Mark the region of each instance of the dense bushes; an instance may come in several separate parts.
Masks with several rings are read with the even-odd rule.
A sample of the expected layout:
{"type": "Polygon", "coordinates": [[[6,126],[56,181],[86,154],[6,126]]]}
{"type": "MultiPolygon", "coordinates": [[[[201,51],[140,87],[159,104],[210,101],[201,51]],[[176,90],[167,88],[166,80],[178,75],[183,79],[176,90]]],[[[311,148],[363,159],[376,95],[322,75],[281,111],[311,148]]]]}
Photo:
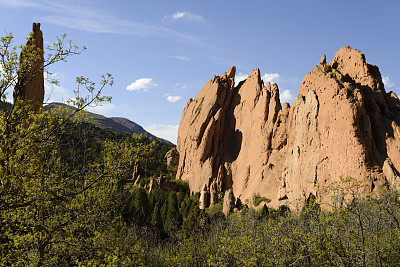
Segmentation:
{"type": "Polygon", "coordinates": [[[380,198],[353,198],[351,202],[333,206],[331,211],[322,211],[316,197],[310,195],[300,213],[291,212],[284,205],[276,210],[264,206],[257,210],[245,208],[240,212],[232,214],[227,218],[219,212],[210,212],[214,207],[206,211],[198,208],[198,195],[181,194],[182,192],[167,192],[157,189],[147,195],[152,211],[151,228],[131,223],[129,229],[136,229],[136,235],[151,237],[152,243],[147,239],[136,239],[136,246],[141,249],[135,253],[135,261],[157,266],[322,266],[396,266],[400,259],[400,204],[397,193],[393,191],[382,192],[380,198]]]}
{"type": "Polygon", "coordinates": [[[232,266],[375,266],[390,265],[395,266],[400,260],[400,234],[399,230],[400,206],[397,195],[393,192],[386,192],[382,198],[374,199],[354,200],[351,205],[338,207],[329,212],[321,211],[315,203],[311,203],[303,209],[301,214],[286,213],[286,216],[273,216],[274,212],[269,212],[267,216],[261,217],[256,211],[247,209],[240,213],[231,215],[227,220],[210,221],[209,227],[202,228],[204,232],[197,233],[195,238],[192,236],[182,235],[180,241],[170,250],[162,250],[165,254],[166,264],[185,266],[189,265],[232,266]]]}

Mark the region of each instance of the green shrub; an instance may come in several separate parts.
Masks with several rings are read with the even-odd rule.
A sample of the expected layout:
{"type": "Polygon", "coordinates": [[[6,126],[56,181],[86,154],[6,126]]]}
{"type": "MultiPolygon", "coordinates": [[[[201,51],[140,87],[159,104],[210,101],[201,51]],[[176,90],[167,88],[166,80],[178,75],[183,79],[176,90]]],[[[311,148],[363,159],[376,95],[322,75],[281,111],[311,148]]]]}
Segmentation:
{"type": "Polygon", "coordinates": [[[207,208],[206,212],[211,216],[213,216],[219,212],[222,212],[223,208],[223,202],[219,202],[213,205],[208,208],[207,208]]]}
{"type": "Polygon", "coordinates": [[[258,192],[257,194],[253,194],[253,204],[255,207],[259,205],[260,203],[264,201],[268,203],[271,201],[271,200],[265,197],[260,196],[260,195],[258,192]]]}
{"type": "Polygon", "coordinates": [[[329,65],[325,65],[324,70],[325,73],[329,73],[332,72],[332,69],[331,65],[327,64],[329,65]]]}
{"type": "Polygon", "coordinates": [[[352,102],[354,102],[356,99],[354,93],[354,92],[356,88],[354,85],[351,85],[347,87],[347,98],[352,102]]]}
{"type": "Polygon", "coordinates": [[[174,184],[180,189],[177,191],[181,191],[188,194],[189,195],[190,190],[188,181],[186,181],[179,179],[172,179],[174,180],[170,180],[171,185],[172,184],[174,184]]]}

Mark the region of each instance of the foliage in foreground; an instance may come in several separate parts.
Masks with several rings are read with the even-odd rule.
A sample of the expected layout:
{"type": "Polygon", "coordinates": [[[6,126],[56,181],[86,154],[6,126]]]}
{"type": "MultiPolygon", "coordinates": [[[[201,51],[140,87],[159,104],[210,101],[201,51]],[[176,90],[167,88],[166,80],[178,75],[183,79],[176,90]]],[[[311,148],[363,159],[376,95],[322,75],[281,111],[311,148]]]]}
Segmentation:
{"type": "MultiPolygon", "coordinates": [[[[167,170],[162,155],[170,148],[166,144],[136,135],[130,135],[99,129],[83,121],[73,122],[66,122],[61,118],[50,113],[37,113],[31,109],[29,104],[20,102],[8,118],[6,111],[0,114],[0,218],[1,222],[0,235],[0,256],[3,265],[39,266],[44,265],[107,264],[121,258],[115,255],[127,253],[117,243],[124,241],[127,245],[136,240],[136,234],[141,234],[132,230],[144,223],[138,220],[139,212],[127,216],[131,203],[130,199],[140,196],[148,199],[146,191],[131,192],[124,186],[131,177],[134,166],[139,165],[139,170],[144,177],[155,176],[167,170]]],[[[148,207],[136,199],[135,210],[150,211],[148,207]]],[[[124,264],[132,264],[129,256],[124,264]]]]}
{"type": "Polygon", "coordinates": [[[338,207],[329,212],[321,211],[316,203],[312,201],[307,203],[301,214],[296,215],[289,212],[279,213],[275,211],[264,212],[247,209],[240,213],[231,215],[227,220],[222,217],[205,224],[200,221],[192,235],[188,236],[180,235],[178,241],[154,250],[155,255],[163,255],[163,265],[182,266],[384,266],[396,266],[400,260],[400,234],[399,230],[400,206],[396,192],[386,192],[380,199],[374,199],[354,200],[351,205],[338,207]]]}
{"type": "Polygon", "coordinates": [[[147,193],[143,188],[134,188],[122,204],[126,208],[120,228],[114,226],[102,231],[100,245],[80,253],[87,256],[79,262],[85,265],[117,265],[126,266],[133,265],[156,266],[396,266],[400,260],[400,204],[397,192],[383,192],[381,198],[354,199],[349,205],[335,206],[332,211],[322,211],[312,197],[305,205],[301,213],[295,214],[282,207],[277,210],[270,209],[265,205],[260,210],[244,209],[238,213],[233,213],[227,218],[221,213],[210,214],[198,208],[198,195],[191,196],[182,192],[168,192],[157,190],[147,193]]]}

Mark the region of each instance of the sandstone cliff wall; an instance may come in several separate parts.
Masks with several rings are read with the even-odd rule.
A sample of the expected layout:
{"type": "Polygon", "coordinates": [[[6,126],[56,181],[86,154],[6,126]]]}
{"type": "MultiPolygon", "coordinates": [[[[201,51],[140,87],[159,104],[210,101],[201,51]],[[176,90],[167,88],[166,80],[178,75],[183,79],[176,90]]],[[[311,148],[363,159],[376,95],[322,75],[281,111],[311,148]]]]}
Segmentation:
{"type": "Polygon", "coordinates": [[[263,83],[258,69],[253,70],[246,80],[234,86],[235,67],[231,67],[227,72],[208,81],[195,98],[189,100],[183,112],[178,134],[177,148],[179,155],[179,164],[177,178],[188,180],[192,191],[198,192],[205,188],[212,191],[225,191],[232,188],[234,196],[243,200],[251,198],[255,192],[272,200],[269,206],[276,207],[283,204],[297,210],[310,193],[320,197],[329,204],[329,196],[323,189],[328,185],[339,180],[339,176],[351,176],[363,183],[365,187],[365,193],[375,192],[381,187],[399,185],[400,155],[400,101],[393,92],[386,93],[378,67],[367,63],[363,54],[359,51],[346,46],[338,51],[328,65],[324,55],[318,65],[304,77],[297,97],[292,107],[285,103],[282,109],[277,84],[263,83]]]}

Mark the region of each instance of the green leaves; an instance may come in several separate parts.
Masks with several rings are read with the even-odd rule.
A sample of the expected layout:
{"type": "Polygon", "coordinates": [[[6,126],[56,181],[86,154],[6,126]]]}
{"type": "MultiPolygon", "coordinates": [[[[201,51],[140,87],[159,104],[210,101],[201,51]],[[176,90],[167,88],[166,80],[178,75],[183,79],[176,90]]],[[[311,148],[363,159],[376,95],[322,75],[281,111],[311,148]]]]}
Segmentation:
{"type": "MultiPolygon", "coordinates": [[[[184,221],[179,241],[174,243],[170,249],[164,251],[167,265],[248,266],[396,266],[400,259],[398,251],[400,247],[399,228],[400,204],[397,191],[382,192],[379,199],[359,197],[336,209],[329,211],[321,211],[316,197],[310,195],[304,208],[300,214],[286,213],[279,215],[280,212],[265,208],[259,212],[251,209],[245,209],[238,213],[234,213],[225,220],[217,220],[208,222],[208,226],[204,228],[200,227],[194,214],[189,215],[184,221]],[[268,213],[261,216],[260,213],[268,213]]],[[[350,177],[342,178],[342,183],[331,187],[335,190],[339,189],[357,197],[362,185],[350,177]]]]}
{"type": "MultiPolygon", "coordinates": [[[[76,98],[70,101],[78,107],[70,112],[56,114],[51,112],[43,113],[42,109],[29,102],[15,98],[11,108],[0,110],[0,218],[2,222],[0,232],[1,245],[0,257],[5,265],[71,265],[79,262],[85,245],[93,245],[96,241],[96,236],[103,234],[101,228],[110,223],[118,227],[119,209],[115,204],[118,181],[112,176],[120,166],[117,158],[115,166],[98,157],[100,151],[95,150],[97,145],[104,149],[107,145],[89,136],[88,129],[79,124],[73,124],[70,120],[87,106],[100,104],[104,101],[111,101],[111,97],[101,95],[103,87],[113,84],[113,78],[111,74],[102,75],[102,80],[97,84],[84,77],[77,78],[76,98]],[[72,246],[80,246],[82,251],[71,249],[72,246]]],[[[66,60],[69,56],[79,54],[84,50],[65,40],[66,35],[62,35],[57,41],[47,47],[47,54],[35,45],[31,34],[29,46],[12,47],[13,35],[9,34],[0,38],[0,92],[1,100],[5,100],[9,89],[20,90],[44,70],[51,84],[57,85],[59,81],[51,76],[48,67],[57,62],[66,60]],[[44,62],[39,71],[33,67],[44,56],[44,62]]]]}
{"type": "Polygon", "coordinates": [[[101,94],[104,87],[108,85],[112,86],[113,82],[113,78],[111,74],[107,73],[108,74],[102,75],[102,79],[98,88],[96,87],[96,83],[85,77],[81,76],[76,78],[77,89],[73,91],[76,97],[67,100],[67,104],[74,106],[78,109],[82,110],[89,106],[95,106],[103,102],[111,102],[112,98],[111,96],[102,96],[101,94]],[[87,95],[83,95],[82,91],[88,93],[87,95]]]}

